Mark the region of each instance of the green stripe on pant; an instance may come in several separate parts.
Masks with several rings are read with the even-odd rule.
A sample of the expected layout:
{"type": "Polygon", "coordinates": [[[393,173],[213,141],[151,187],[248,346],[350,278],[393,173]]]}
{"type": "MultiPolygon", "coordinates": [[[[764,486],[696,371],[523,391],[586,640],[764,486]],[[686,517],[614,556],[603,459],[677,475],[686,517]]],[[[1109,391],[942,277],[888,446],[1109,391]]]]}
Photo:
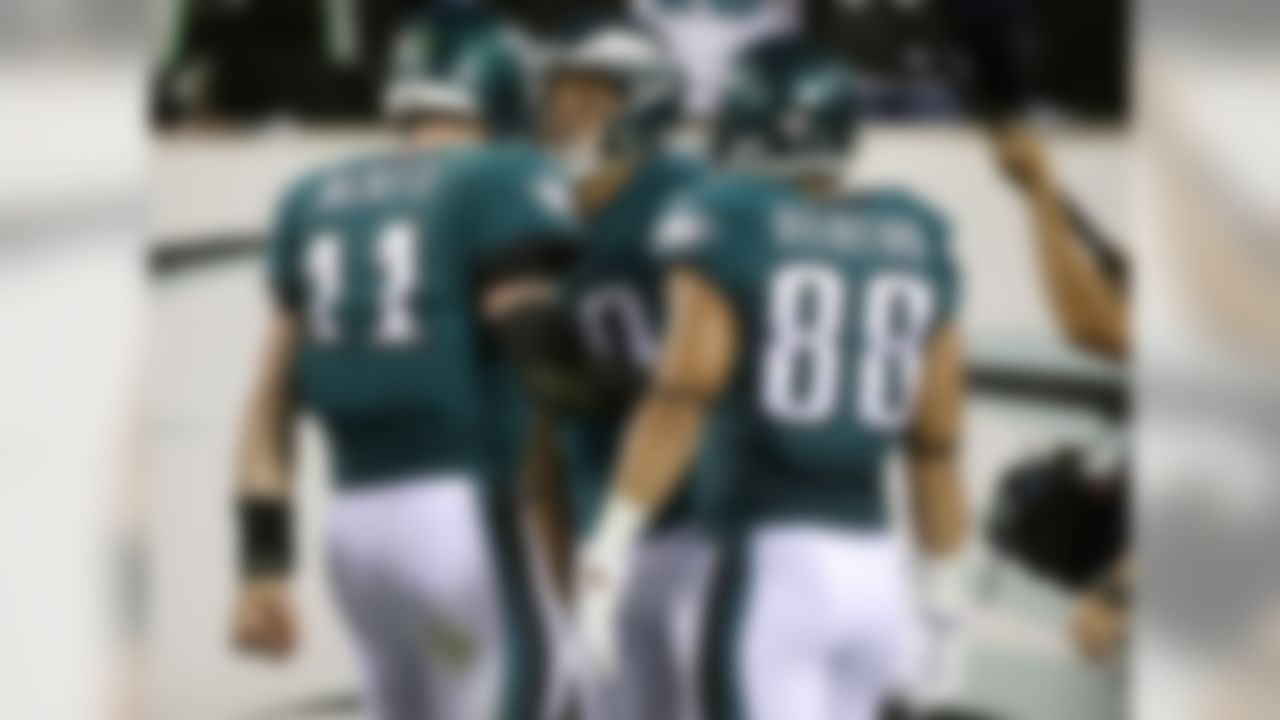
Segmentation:
{"type": "Polygon", "coordinates": [[[737,538],[723,544],[708,596],[705,612],[700,685],[702,695],[700,702],[704,720],[739,720],[745,717],[743,697],[739,683],[738,662],[740,655],[740,642],[750,580],[748,569],[747,546],[743,539],[737,538]]]}

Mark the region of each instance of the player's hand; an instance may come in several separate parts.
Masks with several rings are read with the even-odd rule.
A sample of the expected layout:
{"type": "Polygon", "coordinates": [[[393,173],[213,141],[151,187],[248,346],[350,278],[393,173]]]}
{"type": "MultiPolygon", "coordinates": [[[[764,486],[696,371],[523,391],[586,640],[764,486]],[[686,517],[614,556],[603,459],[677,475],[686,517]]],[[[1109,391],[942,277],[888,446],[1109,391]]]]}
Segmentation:
{"type": "Polygon", "coordinates": [[[1051,181],[1051,168],[1042,142],[1028,127],[1014,123],[1003,126],[995,132],[994,140],[998,162],[1003,172],[1013,181],[1022,187],[1034,187],[1051,181]]]}
{"type": "Polygon", "coordinates": [[[292,592],[285,579],[254,579],[245,581],[241,586],[234,613],[232,632],[234,645],[244,652],[271,658],[282,659],[292,654],[297,641],[298,627],[292,592]]]}
{"type": "Polygon", "coordinates": [[[1125,611],[1097,593],[1090,592],[1081,597],[1074,609],[1071,622],[1071,632],[1079,651],[1090,660],[1101,662],[1115,657],[1123,645],[1128,624],[1125,611]]]}
{"type": "Polygon", "coordinates": [[[580,556],[576,579],[575,622],[578,637],[592,673],[603,680],[616,677],[620,667],[619,630],[621,602],[625,579],[626,559],[615,552],[609,552],[598,542],[593,542],[586,547],[580,556]]]}

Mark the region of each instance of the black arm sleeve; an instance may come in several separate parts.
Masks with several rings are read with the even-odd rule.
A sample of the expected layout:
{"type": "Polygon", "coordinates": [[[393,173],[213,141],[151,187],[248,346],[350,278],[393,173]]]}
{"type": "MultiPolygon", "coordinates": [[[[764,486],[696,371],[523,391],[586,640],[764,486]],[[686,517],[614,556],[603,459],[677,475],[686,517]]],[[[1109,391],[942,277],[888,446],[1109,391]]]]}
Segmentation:
{"type": "Polygon", "coordinates": [[[611,412],[628,406],[640,391],[644,379],[620,363],[602,362],[593,358],[569,312],[558,301],[530,302],[508,313],[490,325],[505,353],[517,367],[526,388],[536,400],[554,412],[583,415],[611,412]]]}
{"type": "MultiPolygon", "coordinates": [[[[591,355],[569,310],[557,299],[545,299],[527,303],[489,322],[489,329],[504,353],[516,367],[528,392],[542,405],[554,412],[580,415],[607,412],[626,406],[639,391],[641,380],[636,374],[613,363],[599,361],[591,355]]],[[[580,243],[573,237],[549,237],[517,243],[484,260],[480,265],[477,285],[482,293],[506,282],[541,279],[555,284],[580,258],[580,243]]]]}
{"type": "Polygon", "coordinates": [[[570,236],[548,236],[523,241],[481,259],[478,268],[477,287],[482,291],[504,281],[526,278],[542,278],[555,279],[572,268],[581,255],[580,241],[570,236]]]}

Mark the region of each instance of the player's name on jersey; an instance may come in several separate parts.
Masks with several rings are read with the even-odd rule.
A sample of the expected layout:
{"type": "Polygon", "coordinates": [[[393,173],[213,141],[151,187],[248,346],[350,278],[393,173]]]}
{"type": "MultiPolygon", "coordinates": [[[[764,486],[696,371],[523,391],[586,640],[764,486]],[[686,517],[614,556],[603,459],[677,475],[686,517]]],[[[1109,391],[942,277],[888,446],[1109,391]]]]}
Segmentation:
{"type": "Polygon", "coordinates": [[[373,203],[384,201],[396,197],[416,197],[430,194],[435,184],[436,168],[424,163],[394,167],[375,167],[355,169],[338,174],[327,180],[321,193],[321,202],[326,209],[334,209],[354,204],[373,203]]]}
{"type": "Polygon", "coordinates": [[[773,214],[773,236],[780,244],[794,247],[805,246],[852,254],[870,254],[907,261],[922,261],[927,258],[927,244],[921,228],[917,223],[905,218],[890,216],[872,216],[849,209],[842,212],[826,208],[788,206],[777,209],[773,214]]]}

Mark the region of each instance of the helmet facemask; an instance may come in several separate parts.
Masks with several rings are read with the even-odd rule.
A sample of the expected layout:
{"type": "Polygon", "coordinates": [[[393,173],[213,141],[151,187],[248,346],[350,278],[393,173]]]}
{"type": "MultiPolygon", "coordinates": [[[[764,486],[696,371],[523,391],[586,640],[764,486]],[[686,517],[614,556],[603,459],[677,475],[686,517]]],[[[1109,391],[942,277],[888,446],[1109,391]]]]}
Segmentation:
{"type": "Polygon", "coordinates": [[[663,53],[658,42],[644,34],[630,29],[609,29],[595,34],[549,61],[542,83],[544,140],[560,158],[568,174],[577,181],[590,177],[609,161],[637,156],[652,149],[678,113],[680,78],[678,70],[663,53]]]}
{"type": "Polygon", "coordinates": [[[522,35],[482,9],[463,7],[451,7],[424,14],[405,26],[393,46],[383,98],[383,108],[386,118],[402,129],[417,127],[438,119],[455,123],[473,123],[496,135],[507,136],[527,132],[528,110],[528,89],[521,74],[528,48],[522,35]]]}

